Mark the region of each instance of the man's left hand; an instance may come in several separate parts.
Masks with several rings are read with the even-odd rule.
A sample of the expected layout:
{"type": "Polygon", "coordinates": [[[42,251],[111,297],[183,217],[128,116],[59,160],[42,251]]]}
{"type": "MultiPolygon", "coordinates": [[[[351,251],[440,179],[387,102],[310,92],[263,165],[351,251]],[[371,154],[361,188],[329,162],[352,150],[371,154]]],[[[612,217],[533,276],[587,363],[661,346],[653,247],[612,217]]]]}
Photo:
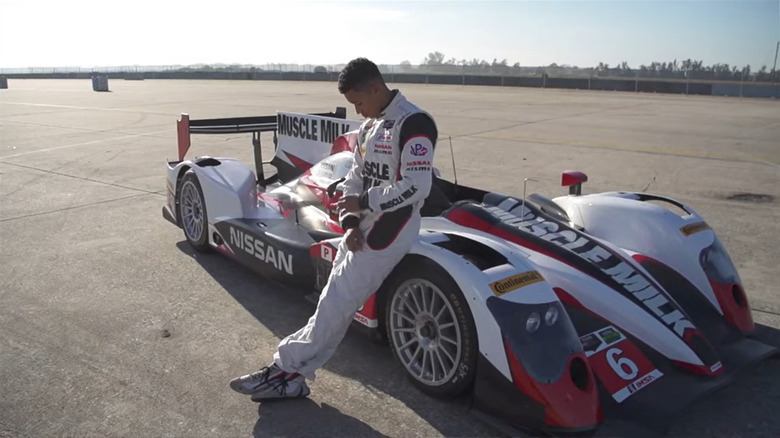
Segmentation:
{"type": "Polygon", "coordinates": [[[344,197],[337,201],[336,206],[342,211],[349,213],[356,213],[360,211],[359,200],[359,196],[347,196],[349,197],[344,197]]]}

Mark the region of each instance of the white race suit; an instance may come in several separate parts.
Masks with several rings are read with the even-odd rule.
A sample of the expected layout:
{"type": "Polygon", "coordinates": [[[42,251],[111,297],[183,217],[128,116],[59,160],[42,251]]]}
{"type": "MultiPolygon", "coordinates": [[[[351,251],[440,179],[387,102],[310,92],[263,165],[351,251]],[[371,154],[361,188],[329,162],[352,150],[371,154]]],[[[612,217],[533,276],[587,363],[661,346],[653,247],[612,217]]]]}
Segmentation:
{"type": "Polygon", "coordinates": [[[418,237],[421,219],[420,210],[431,189],[434,148],[438,133],[433,118],[405,99],[398,90],[393,90],[394,97],[378,117],[366,120],[360,127],[353,166],[342,184],[343,196],[359,196],[361,213],[341,214],[340,220],[344,230],[359,226],[365,239],[362,249],[356,252],[349,251],[344,240],[340,243],[328,281],[320,296],[316,311],[305,326],[282,340],[274,357],[275,364],[289,373],[298,373],[311,380],[315,379],[315,371],[330,359],[344,336],[356,312],[372,294],[377,291],[388,275],[407,253],[418,237]]]}

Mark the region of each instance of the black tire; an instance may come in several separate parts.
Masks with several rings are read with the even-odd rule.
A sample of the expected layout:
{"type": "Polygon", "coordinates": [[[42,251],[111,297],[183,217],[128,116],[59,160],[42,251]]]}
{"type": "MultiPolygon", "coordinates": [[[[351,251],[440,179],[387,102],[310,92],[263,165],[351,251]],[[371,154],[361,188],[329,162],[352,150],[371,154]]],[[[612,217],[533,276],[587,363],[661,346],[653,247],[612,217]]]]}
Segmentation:
{"type": "Polygon", "coordinates": [[[181,180],[177,194],[178,215],[185,237],[190,245],[197,251],[202,252],[210,252],[214,249],[210,246],[208,239],[208,218],[205,200],[202,189],[196,174],[193,170],[188,170],[181,180]]]}
{"type": "Polygon", "coordinates": [[[445,270],[431,260],[416,257],[401,263],[388,285],[384,311],[384,325],[389,345],[396,359],[405,370],[410,381],[423,392],[434,397],[445,398],[456,397],[472,387],[476,372],[476,363],[479,352],[476,328],[467,301],[457,284],[445,270]],[[427,301],[421,302],[424,296],[427,301]]]}

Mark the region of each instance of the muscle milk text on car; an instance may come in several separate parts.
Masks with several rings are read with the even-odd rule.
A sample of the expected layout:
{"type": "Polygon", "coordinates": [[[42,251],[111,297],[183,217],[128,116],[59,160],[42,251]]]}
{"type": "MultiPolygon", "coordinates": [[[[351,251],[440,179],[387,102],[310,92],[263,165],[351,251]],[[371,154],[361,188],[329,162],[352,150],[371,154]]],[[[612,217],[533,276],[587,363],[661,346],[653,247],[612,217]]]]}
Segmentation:
{"type": "Polygon", "coordinates": [[[328,143],[334,142],[337,137],[351,130],[351,125],[348,123],[341,123],[329,120],[283,114],[278,114],[278,134],[304,139],[328,143]]]}
{"type": "Polygon", "coordinates": [[[485,209],[506,224],[522,229],[534,235],[568,249],[593,263],[629,292],[668,326],[672,328],[679,337],[684,339],[686,329],[695,329],[694,325],[686,319],[684,315],[672,305],[665,295],[647,281],[642,274],[601,246],[582,236],[577,239],[577,234],[569,230],[558,231],[560,227],[557,223],[535,215],[531,210],[527,209],[521,217],[494,206],[489,206],[485,209]]]}
{"type": "Polygon", "coordinates": [[[274,248],[274,246],[266,245],[262,240],[256,239],[251,235],[240,230],[230,227],[230,244],[235,247],[240,249],[266,263],[270,264],[280,271],[283,271],[290,275],[293,275],[293,267],[292,256],[274,248]]]}

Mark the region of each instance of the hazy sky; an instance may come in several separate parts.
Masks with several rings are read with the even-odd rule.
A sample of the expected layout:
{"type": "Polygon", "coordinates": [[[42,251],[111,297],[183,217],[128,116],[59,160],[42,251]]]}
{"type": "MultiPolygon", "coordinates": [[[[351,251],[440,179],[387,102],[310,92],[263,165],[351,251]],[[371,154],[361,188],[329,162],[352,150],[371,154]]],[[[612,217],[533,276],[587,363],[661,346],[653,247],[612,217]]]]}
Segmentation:
{"type": "Polygon", "coordinates": [[[633,67],[652,62],[689,58],[703,60],[705,65],[720,62],[741,66],[750,64],[754,72],[764,65],[771,69],[780,35],[780,0],[662,1],[607,0],[601,1],[370,1],[125,0],[0,0],[0,67],[64,66],[163,65],[202,63],[272,63],[337,64],[364,55],[379,63],[421,62],[429,52],[438,51],[457,59],[503,59],[526,66],[561,64],[593,66],[601,61],[614,65],[625,60],[633,67]]]}

